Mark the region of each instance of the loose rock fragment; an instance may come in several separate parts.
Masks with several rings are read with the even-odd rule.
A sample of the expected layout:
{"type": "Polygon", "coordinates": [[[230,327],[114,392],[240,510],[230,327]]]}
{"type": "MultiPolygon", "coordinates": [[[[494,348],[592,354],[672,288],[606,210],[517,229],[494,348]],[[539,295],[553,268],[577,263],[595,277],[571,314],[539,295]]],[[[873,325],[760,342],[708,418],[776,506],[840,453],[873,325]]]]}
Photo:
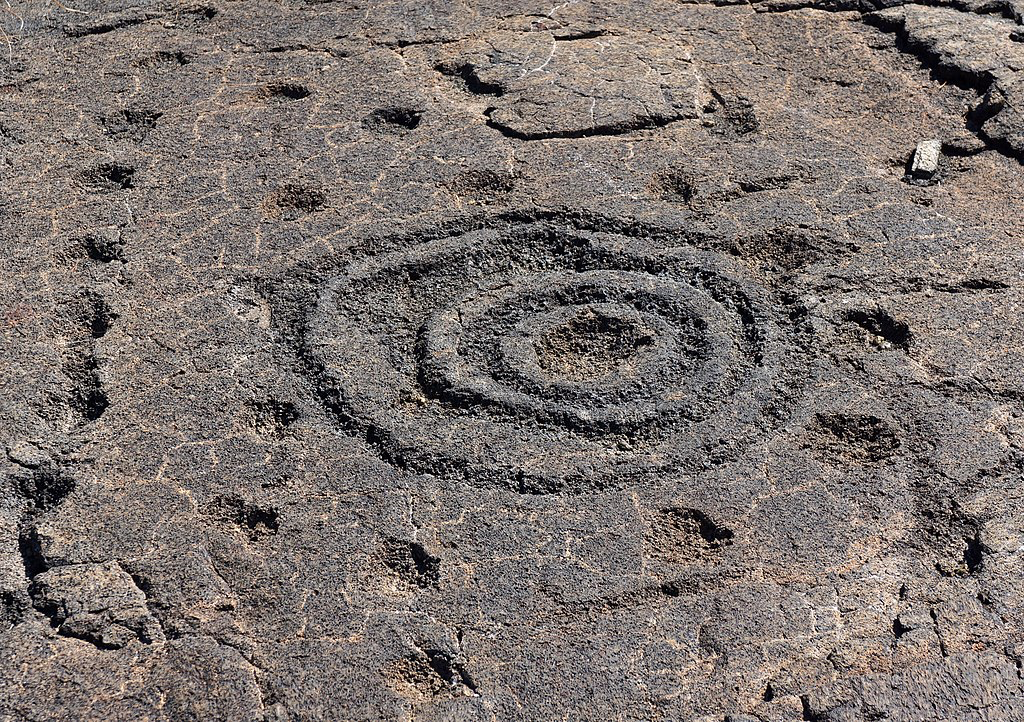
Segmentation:
{"type": "Polygon", "coordinates": [[[939,169],[939,161],[941,154],[941,141],[934,139],[918,142],[913,158],[909,174],[909,180],[917,184],[926,185],[932,182],[939,169]]]}
{"type": "Polygon", "coordinates": [[[40,574],[35,578],[33,596],[36,608],[48,615],[60,634],[85,640],[104,648],[120,648],[135,640],[147,643],[164,639],[159,623],[148,611],[144,594],[115,561],[102,564],[83,564],[63,566],[40,574]]]}

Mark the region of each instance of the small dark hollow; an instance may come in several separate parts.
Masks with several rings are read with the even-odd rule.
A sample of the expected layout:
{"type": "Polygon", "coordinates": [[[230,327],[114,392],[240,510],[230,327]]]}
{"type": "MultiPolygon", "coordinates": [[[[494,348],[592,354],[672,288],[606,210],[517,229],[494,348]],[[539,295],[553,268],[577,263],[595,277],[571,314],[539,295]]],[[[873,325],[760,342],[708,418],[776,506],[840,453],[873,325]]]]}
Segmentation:
{"type": "Polygon", "coordinates": [[[977,534],[975,536],[965,539],[964,562],[970,575],[982,570],[984,559],[984,548],[977,534]]]}
{"type": "Polygon", "coordinates": [[[883,347],[887,344],[908,353],[912,344],[912,335],[909,325],[905,322],[894,319],[891,315],[881,309],[848,311],[842,319],[858,326],[876,346],[883,347]]]}
{"type": "Polygon", "coordinates": [[[86,320],[90,334],[93,339],[100,339],[108,332],[113,322],[117,316],[101,298],[97,297],[88,298],[89,306],[86,320]]]}
{"type": "Polygon", "coordinates": [[[444,680],[449,683],[454,682],[455,674],[451,657],[443,652],[436,650],[424,650],[431,668],[444,680]]]}
{"type": "Polygon", "coordinates": [[[279,437],[284,435],[289,427],[301,417],[297,408],[292,402],[272,399],[258,401],[253,401],[248,404],[251,415],[251,422],[254,429],[261,434],[279,437]]]}
{"type": "Polygon", "coordinates": [[[327,196],[319,189],[292,183],[285,185],[268,195],[264,202],[264,208],[271,217],[289,220],[295,220],[301,216],[316,212],[327,206],[327,196]]]}
{"type": "Polygon", "coordinates": [[[460,696],[468,691],[471,695],[476,693],[476,684],[460,662],[447,652],[420,646],[420,653],[409,655],[385,665],[381,670],[385,678],[405,686],[410,686],[426,697],[435,699],[445,697],[460,696]]]}
{"type": "Polygon", "coordinates": [[[388,107],[375,110],[363,120],[363,125],[369,129],[378,132],[394,132],[401,133],[415,129],[420,123],[423,115],[423,111],[402,107],[388,107]]]}
{"type": "Polygon", "coordinates": [[[385,543],[384,556],[384,563],[404,581],[419,588],[436,587],[439,581],[440,573],[440,559],[428,553],[422,545],[416,542],[406,542],[395,539],[390,539],[385,543]]]}
{"type": "Polygon", "coordinates": [[[892,633],[895,639],[898,640],[911,629],[904,626],[900,619],[897,617],[892,620],[892,633]]]}
{"type": "Polygon", "coordinates": [[[476,67],[472,64],[453,65],[443,64],[435,66],[435,70],[444,75],[461,81],[468,92],[478,95],[490,95],[501,96],[504,91],[501,85],[492,83],[482,80],[476,72],[476,67]]]}
{"type": "Polygon", "coordinates": [[[10,591],[5,591],[0,594],[0,633],[12,628],[23,621],[28,611],[29,605],[27,599],[23,596],[10,591]]]}
{"type": "Polygon", "coordinates": [[[271,533],[276,533],[279,527],[278,512],[274,509],[258,507],[251,507],[246,510],[244,517],[240,520],[250,529],[255,530],[259,528],[265,529],[271,533]]]}
{"type": "Polygon", "coordinates": [[[771,683],[772,682],[768,682],[763,693],[762,698],[763,702],[770,702],[774,700],[776,695],[773,687],[771,683]]]}
{"type": "Polygon", "coordinates": [[[262,537],[276,534],[279,529],[279,512],[272,507],[248,502],[238,497],[218,498],[214,503],[215,513],[217,517],[238,527],[254,540],[262,537]]]}
{"type": "Polygon", "coordinates": [[[313,92],[304,86],[294,83],[274,83],[265,87],[262,96],[269,100],[292,101],[300,100],[310,96],[313,92]]]}
{"type": "Polygon", "coordinates": [[[129,189],[133,187],[135,170],[133,167],[118,163],[103,163],[86,170],[81,173],[80,177],[86,188],[95,192],[106,192],[129,189]]]}
{"type": "Polygon", "coordinates": [[[968,290],[1007,290],[1010,286],[1003,282],[995,280],[982,278],[975,278],[973,279],[965,279],[960,284],[961,288],[968,290]]]}
{"type": "Polygon", "coordinates": [[[101,234],[91,234],[84,237],[81,242],[87,257],[91,260],[106,263],[114,261],[124,261],[124,243],[119,232],[101,234]]]}
{"type": "Polygon", "coordinates": [[[570,33],[553,35],[553,39],[560,42],[568,42],[601,38],[608,35],[610,31],[603,29],[594,29],[596,30],[571,32],[570,33]]]}
{"type": "Polygon", "coordinates": [[[86,421],[95,421],[101,417],[109,406],[109,398],[101,388],[90,387],[76,389],[71,405],[73,409],[83,416],[86,421]]]}
{"type": "Polygon", "coordinates": [[[714,99],[704,108],[705,113],[712,114],[723,119],[723,123],[712,122],[711,129],[713,133],[739,137],[754,133],[760,129],[760,122],[756,114],[753,103],[747,98],[742,96],[724,96],[713,90],[714,99]]]}
{"type": "Polygon", "coordinates": [[[812,425],[812,434],[818,443],[814,444],[830,454],[865,463],[871,463],[883,461],[892,458],[901,446],[901,442],[897,433],[891,426],[878,417],[867,414],[855,414],[836,413],[832,414],[817,414],[812,425]]]}
{"type": "Polygon", "coordinates": [[[150,128],[155,127],[157,120],[162,116],[162,112],[143,110],[126,109],[122,111],[122,115],[127,123],[138,126],[144,126],[150,128]]]}
{"type": "Polygon", "coordinates": [[[789,174],[781,174],[783,175],[768,176],[746,179],[741,179],[737,181],[740,188],[744,193],[750,194],[773,190],[780,190],[789,188],[792,183],[798,180],[798,176],[789,174]]]}
{"type": "Polygon", "coordinates": [[[800,697],[801,707],[801,718],[802,722],[825,722],[825,716],[816,712],[811,707],[809,697],[805,695],[800,697]]]}
{"type": "Polygon", "coordinates": [[[462,684],[471,690],[475,690],[475,684],[460,664],[444,651],[432,649],[423,649],[424,653],[427,657],[429,665],[438,676],[448,684],[452,686],[462,684]]]}
{"type": "Polygon", "coordinates": [[[696,524],[698,532],[703,540],[711,547],[715,547],[723,545],[731,544],[734,536],[732,531],[718,524],[713,520],[702,512],[695,509],[690,509],[685,512],[684,517],[685,518],[696,524]]]}
{"type": "Polygon", "coordinates": [[[149,68],[162,66],[179,67],[187,65],[191,62],[191,57],[182,51],[157,51],[153,53],[142,57],[135,62],[136,67],[145,67],[149,68]]]}
{"type": "Polygon", "coordinates": [[[74,480],[54,467],[35,469],[32,474],[23,476],[17,479],[16,484],[17,493],[27,501],[35,511],[47,511],[54,508],[64,501],[76,488],[74,480]]]}
{"type": "Polygon", "coordinates": [[[677,582],[670,581],[662,583],[659,587],[659,591],[664,595],[668,597],[676,597],[680,596],[682,590],[677,582]]]}
{"type": "Polygon", "coordinates": [[[966,118],[966,128],[973,133],[982,134],[984,125],[1002,111],[1006,103],[1005,95],[996,87],[992,86],[975,106],[968,111],[966,118]]]}
{"type": "Polygon", "coordinates": [[[139,109],[123,109],[113,115],[100,117],[100,121],[106,134],[115,138],[128,138],[138,141],[143,139],[156,125],[158,120],[164,113],[139,109]]]}
{"type": "Polygon", "coordinates": [[[698,189],[697,182],[687,174],[677,171],[669,171],[656,175],[652,180],[650,186],[652,191],[664,200],[689,203],[695,198],[698,189]]]}
{"type": "MultiPolygon", "coordinates": [[[[652,529],[651,543],[653,556],[671,561],[690,561],[694,553],[699,555],[702,550],[719,550],[733,543],[734,537],[733,531],[718,523],[699,509],[672,507],[661,510],[652,529]]],[[[678,586],[674,588],[675,594],[671,594],[664,585],[661,590],[673,596],[678,594],[678,586]]]]}
{"type": "Polygon", "coordinates": [[[48,570],[49,566],[45,559],[37,532],[34,528],[30,527],[22,530],[19,534],[18,544],[25,574],[27,578],[32,579],[39,574],[48,570]]]}

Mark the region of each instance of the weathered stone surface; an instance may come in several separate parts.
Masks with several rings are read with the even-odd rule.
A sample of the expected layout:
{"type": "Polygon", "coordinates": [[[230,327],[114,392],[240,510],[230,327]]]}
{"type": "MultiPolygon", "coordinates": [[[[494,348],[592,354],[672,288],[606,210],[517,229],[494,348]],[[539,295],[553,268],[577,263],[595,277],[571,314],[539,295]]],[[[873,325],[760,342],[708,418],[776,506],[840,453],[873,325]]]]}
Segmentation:
{"type": "Polygon", "coordinates": [[[437,67],[444,74],[458,78],[468,92],[480,96],[494,96],[485,112],[490,125],[506,134],[525,139],[615,134],[663,126],[673,121],[698,118],[703,94],[711,97],[691,64],[692,50],[674,39],[672,34],[658,35],[598,31],[546,30],[543,22],[532,27],[505,31],[456,46],[456,50],[446,51],[437,67]]]}
{"type": "Polygon", "coordinates": [[[1019,158],[1024,158],[1024,83],[1024,45],[1020,37],[1020,12],[1008,5],[1006,12],[1010,17],[970,14],[950,8],[908,5],[881,11],[868,18],[881,27],[895,29],[906,41],[911,49],[934,68],[941,77],[976,87],[984,95],[966,119],[969,127],[1002,150],[1019,158]]]}
{"type": "Polygon", "coordinates": [[[136,640],[147,644],[163,640],[164,636],[158,622],[149,614],[144,594],[115,561],[104,564],[77,564],[58,567],[34,576],[31,592],[35,607],[49,617],[52,624],[62,635],[84,639],[104,648],[120,648],[136,640]]]}
{"type": "Polygon", "coordinates": [[[613,2],[571,3],[81,2],[11,2],[0,18],[0,720],[841,720],[1024,719],[1024,395],[1021,4],[1011,2],[613,2]],[[940,182],[906,183],[921,139],[941,141],[940,182]]]}

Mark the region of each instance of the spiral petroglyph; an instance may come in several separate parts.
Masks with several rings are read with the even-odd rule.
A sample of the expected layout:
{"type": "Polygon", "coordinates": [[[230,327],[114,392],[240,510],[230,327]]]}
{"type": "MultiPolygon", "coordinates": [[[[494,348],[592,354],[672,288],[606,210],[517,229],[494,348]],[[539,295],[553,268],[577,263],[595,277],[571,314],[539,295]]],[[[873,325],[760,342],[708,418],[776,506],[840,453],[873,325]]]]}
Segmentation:
{"type": "Polygon", "coordinates": [[[684,246],[657,252],[628,236],[535,223],[504,230],[475,231],[352,262],[325,285],[309,325],[306,349],[322,373],[331,410],[366,434],[386,458],[410,470],[541,493],[603,486],[655,471],[696,470],[733,458],[742,444],[773,427],[784,410],[791,385],[785,381],[797,353],[766,289],[749,279],[735,261],[715,252],[684,246]]]}

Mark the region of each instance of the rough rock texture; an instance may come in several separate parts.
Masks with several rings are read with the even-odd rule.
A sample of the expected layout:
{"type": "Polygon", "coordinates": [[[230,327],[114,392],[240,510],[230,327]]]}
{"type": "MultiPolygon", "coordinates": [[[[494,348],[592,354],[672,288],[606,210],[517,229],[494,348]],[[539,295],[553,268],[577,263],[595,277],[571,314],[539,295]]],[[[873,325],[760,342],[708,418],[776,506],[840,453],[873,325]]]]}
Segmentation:
{"type": "Polygon", "coordinates": [[[1024,212],[1024,7],[1012,0],[905,4],[838,1],[379,3],[320,0],[175,2],[10,0],[0,21],[0,720],[842,720],[1024,720],[1024,212]],[[922,184],[912,171],[915,149],[934,138],[942,144],[937,167],[922,184]]]}

